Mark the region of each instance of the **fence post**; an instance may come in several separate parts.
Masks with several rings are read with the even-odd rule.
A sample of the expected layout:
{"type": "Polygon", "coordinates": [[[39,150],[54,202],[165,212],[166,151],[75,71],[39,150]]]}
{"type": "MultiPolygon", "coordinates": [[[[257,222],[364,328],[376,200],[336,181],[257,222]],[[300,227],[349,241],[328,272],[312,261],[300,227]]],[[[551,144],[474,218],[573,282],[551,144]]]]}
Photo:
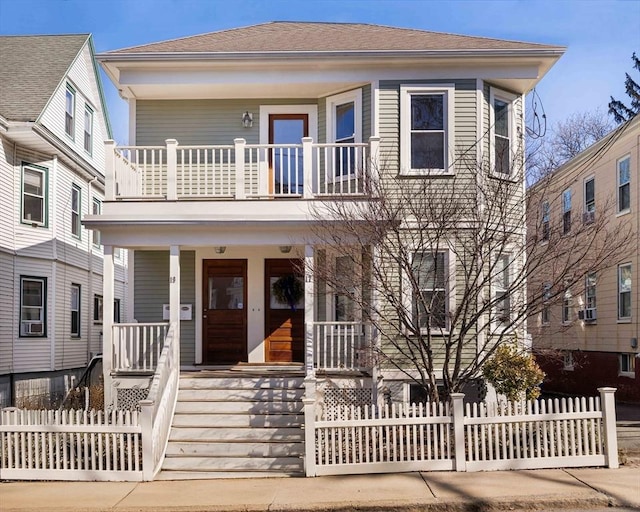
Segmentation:
{"type": "Polygon", "coordinates": [[[142,400],[139,402],[140,408],[140,421],[142,442],[143,474],[143,481],[151,481],[153,477],[154,467],[153,440],[153,400],[142,400]]]}
{"type": "Polygon", "coordinates": [[[304,409],[305,433],[305,473],[307,477],[316,477],[316,446],[315,423],[316,382],[316,378],[312,375],[306,377],[304,382],[305,388],[305,394],[303,399],[304,409]]]}
{"type": "Polygon", "coordinates": [[[234,138],[235,154],[235,167],[236,165],[235,174],[235,199],[245,199],[246,196],[245,191],[245,154],[246,140],[243,138],[234,138]]]}
{"type": "Polygon", "coordinates": [[[605,444],[605,454],[608,467],[614,469],[619,467],[616,422],[615,399],[615,394],[616,388],[607,387],[597,388],[600,393],[604,432],[605,444]]]}
{"type": "Polygon", "coordinates": [[[177,200],[177,151],[178,141],[175,139],[168,139],[164,142],[166,143],[167,159],[167,200],[177,200]]]}
{"type": "Polygon", "coordinates": [[[455,470],[458,472],[466,471],[465,433],[464,430],[464,411],[463,400],[465,395],[462,393],[451,393],[451,399],[454,441],[455,449],[455,470]]]}

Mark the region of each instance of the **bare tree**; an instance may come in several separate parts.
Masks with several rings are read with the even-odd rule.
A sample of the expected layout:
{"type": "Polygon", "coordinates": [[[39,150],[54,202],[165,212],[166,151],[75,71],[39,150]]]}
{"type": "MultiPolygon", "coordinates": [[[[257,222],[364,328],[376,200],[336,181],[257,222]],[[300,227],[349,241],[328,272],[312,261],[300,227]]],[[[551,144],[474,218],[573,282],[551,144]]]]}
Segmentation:
{"type": "Polygon", "coordinates": [[[367,175],[368,197],[362,201],[326,200],[316,206],[314,239],[330,254],[350,263],[339,268],[326,262],[314,264],[316,279],[347,310],[360,313],[377,335],[375,349],[380,366],[398,370],[424,388],[430,398],[436,400],[442,398],[437,386],[442,383],[445,395],[462,390],[463,385],[479,376],[481,368],[502,341],[524,337],[527,319],[561,297],[566,287],[584,282],[584,276],[608,264],[625,250],[632,237],[629,226],[617,226],[615,233],[605,222],[605,211],[591,224],[575,223],[571,237],[561,235],[562,227],[549,226],[544,217],[531,219],[529,233],[525,228],[527,201],[540,204],[542,198],[559,203],[561,193],[540,182],[535,193],[525,198],[522,167],[511,164],[508,175],[502,175],[486,163],[475,161],[475,149],[462,148],[457,153],[455,176],[404,177],[383,166],[375,170],[377,178],[367,175]],[[544,270],[545,277],[528,296],[525,287],[528,279],[536,279],[544,270]]]}

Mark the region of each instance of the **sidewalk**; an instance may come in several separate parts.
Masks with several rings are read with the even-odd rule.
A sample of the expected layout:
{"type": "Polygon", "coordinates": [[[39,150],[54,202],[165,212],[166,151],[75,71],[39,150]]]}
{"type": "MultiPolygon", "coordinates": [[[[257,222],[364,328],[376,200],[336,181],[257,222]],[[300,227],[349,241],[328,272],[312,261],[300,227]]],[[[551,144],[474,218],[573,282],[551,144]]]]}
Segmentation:
{"type": "Polygon", "coordinates": [[[144,483],[40,482],[0,482],[0,508],[3,512],[32,511],[99,512],[106,511],[129,512],[180,512],[319,511],[447,511],[544,510],[563,507],[577,509],[623,505],[640,509],[640,464],[636,463],[616,469],[589,468],[466,473],[440,472],[331,477],[166,481],[144,483]]]}

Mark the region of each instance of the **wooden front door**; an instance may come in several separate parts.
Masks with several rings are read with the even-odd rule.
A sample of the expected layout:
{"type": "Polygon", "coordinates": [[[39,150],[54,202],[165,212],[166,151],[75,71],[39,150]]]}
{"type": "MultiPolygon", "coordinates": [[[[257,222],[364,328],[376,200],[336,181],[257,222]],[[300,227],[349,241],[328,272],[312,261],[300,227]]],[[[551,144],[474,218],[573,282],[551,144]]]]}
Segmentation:
{"type": "Polygon", "coordinates": [[[247,288],[247,261],[241,259],[231,260],[203,260],[203,363],[208,364],[234,364],[247,361],[247,314],[246,310],[247,288]]]}
{"type": "MultiPolygon", "coordinates": [[[[303,194],[303,179],[302,150],[295,151],[286,149],[277,149],[270,153],[269,164],[270,173],[269,184],[271,194],[303,194]]],[[[308,114],[269,114],[269,144],[284,145],[299,145],[304,137],[308,137],[308,114]]]]}
{"type": "Polygon", "coordinates": [[[296,274],[295,268],[296,264],[295,260],[281,259],[266,259],[265,264],[265,358],[267,362],[304,362],[304,299],[300,300],[293,309],[289,304],[278,302],[273,293],[273,284],[282,276],[296,274]]]}

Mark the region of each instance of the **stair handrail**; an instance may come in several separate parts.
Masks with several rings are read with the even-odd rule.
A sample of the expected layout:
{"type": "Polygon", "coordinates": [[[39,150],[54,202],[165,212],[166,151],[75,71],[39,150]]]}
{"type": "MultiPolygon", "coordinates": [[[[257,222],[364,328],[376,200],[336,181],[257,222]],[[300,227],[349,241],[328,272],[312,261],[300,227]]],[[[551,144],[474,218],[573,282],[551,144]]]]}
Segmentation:
{"type": "Polygon", "coordinates": [[[159,471],[165,456],[171,427],[176,406],[178,390],[180,365],[179,338],[176,334],[176,323],[171,323],[167,332],[160,357],[150,386],[147,399],[140,401],[141,414],[140,418],[142,430],[143,465],[143,480],[151,481],[159,471]]]}

